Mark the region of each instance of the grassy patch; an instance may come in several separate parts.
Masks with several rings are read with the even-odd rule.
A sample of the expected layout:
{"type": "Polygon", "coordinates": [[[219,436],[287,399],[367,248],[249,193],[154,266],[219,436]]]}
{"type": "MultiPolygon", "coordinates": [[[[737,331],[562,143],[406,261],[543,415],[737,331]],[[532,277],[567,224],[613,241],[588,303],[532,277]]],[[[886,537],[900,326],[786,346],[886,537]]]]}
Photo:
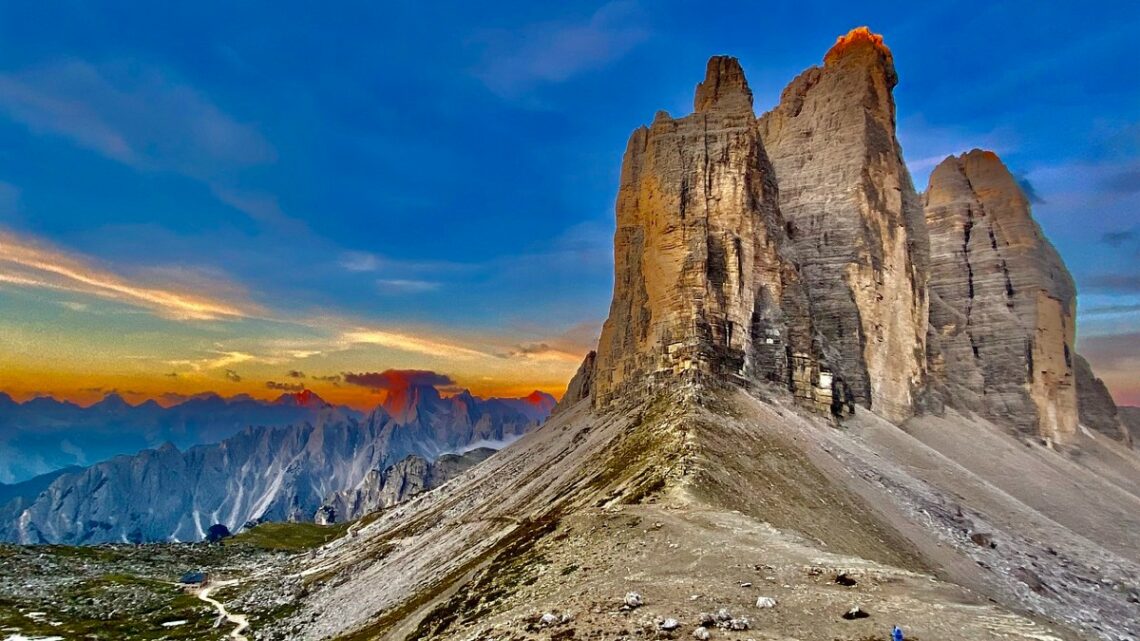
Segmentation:
{"type": "Polygon", "coordinates": [[[10,600],[0,600],[0,629],[15,629],[28,636],[56,636],[85,641],[132,639],[145,640],[166,639],[170,641],[208,638],[213,629],[213,608],[192,595],[165,583],[133,576],[115,574],[81,582],[59,596],[56,601],[45,607],[33,609],[10,600]],[[167,628],[161,624],[173,621],[187,621],[181,625],[167,628]],[[28,617],[33,610],[44,613],[42,617],[28,617]]]}
{"type": "Polygon", "coordinates": [[[225,545],[246,545],[270,551],[301,552],[313,549],[344,536],[352,523],[346,523],[324,526],[311,523],[292,523],[268,522],[257,525],[251,529],[225,540],[225,545]]]}

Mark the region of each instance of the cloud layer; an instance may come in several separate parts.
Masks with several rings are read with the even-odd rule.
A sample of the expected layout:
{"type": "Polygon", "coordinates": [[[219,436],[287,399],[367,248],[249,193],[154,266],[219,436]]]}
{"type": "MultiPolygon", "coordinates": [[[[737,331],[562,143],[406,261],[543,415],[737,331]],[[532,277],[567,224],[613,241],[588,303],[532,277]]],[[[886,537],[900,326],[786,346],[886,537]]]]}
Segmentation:
{"type": "Polygon", "coordinates": [[[403,370],[389,369],[381,372],[343,373],[344,381],[350,384],[368,388],[374,390],[400,390],[412,387],[452,387],[457,383],[449,376],[426,370],[403,370]]]}

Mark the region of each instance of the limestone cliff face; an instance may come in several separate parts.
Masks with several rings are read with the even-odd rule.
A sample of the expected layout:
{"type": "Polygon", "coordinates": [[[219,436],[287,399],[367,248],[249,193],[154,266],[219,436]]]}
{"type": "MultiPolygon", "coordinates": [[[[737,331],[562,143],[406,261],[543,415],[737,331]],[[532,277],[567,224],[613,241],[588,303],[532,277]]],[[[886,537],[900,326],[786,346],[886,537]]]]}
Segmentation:
{"type": "Polygon", "coordinates": [[[815,326],[839,356],[833,364],[845,377],[857,401],[895,422],[912,415],[925,378],[927,321],[926,279],[928,250],[921,205],[903,161],[895,132],[895,110],[891,89],[898,83],[892,56],[879,37],[861,27],[841,38],[825,57],[823,66],[806,70],[786,88],[777,107],[760,118],[759,129],[779,185],[779,208],[789,223],[815,326]]]}
{"type": "Polygon", "coordinates": [[[1085,426],[1113,439],[1118,440],[1131,447],[1133,443],[1131,431],[1125,423],[1115,403],[1103,381],[1095,376],[1088,361],[1079,354],[1075,354],[1074,369],[1080,423],[1085,426]]]}
{"type": "Polygon", "coordinates": [[[1013,177],[993,153],[977,151],[947,160],[936,169],[924,197],[915,192],[896,137],[893,89],[897,82],[892,55],[880,37],[861,27],[840,38],[819,67],[805,71],[786,88],[777,107],[757,120],[748,83],[735,58],[713,57],[696,92],[693,114],[676,119],[663,112],[632,134],[625,154],[616,209],[614,297],[596,354],[589,355],[572,381],[560,409],[589,396],[599,408],[672,379],[776,382],[790,388],[802,402],[842,414],[857,401],[896,424],[940,402],[983,414],[1024,434],[1064,442],[1076,432],[1079,417],[1090,428],[1127,440],[1110,398],[1089,370],[1074,371],[1075,288],[1066,268],[1030,215],[1029,204],[1013,177]]]}
{"type": "Polygon", "coordinates": [[[938,350],[931,349],[930,365],[934,379],[946,388],[948,401],[1016,426],[1022,432],[1064,442],[1075,432],[1078,421],[1077,396],[1074,378],[1075,288],[1067,269],[1031,216],[1029,202],[1006,167],[993,152],[975,150],[962,156],[948,158],[933,171],[925,198],[925,213],[929,230],[931,253],[931,325],[938,338],[938,350]]]}
{"type": "Polygon", "coordinates": [[[756,127],[751,92],[736,59],[716,56],[709,62],[705,80],[696,87],[695,113],[677,120],[660,111],[651,125],[634,131],[625,154],[616,208],[615,289],[610,312],[601,336],[590,387],[595,405],[603,406],[625,394],[639,393],[663,381],[680,377],[775,381],[793,388],[806,400],[830,406],[832,380],[820,376],[821,347],[814,339],[807,298],[788,250],[784,220],[780,214],[775,178],[756,127]]]}
{"type": "Polygon", "coordinates": [[[496,451],[488,448],[476,448],[462,454],[444,454],[432,463],[417,455],[411,455],[382,470],[376,469],[370,470],[362,481],[354,488],[329,494],[314,516],[316,524],[325,525],[357,519],[366,514],[402,503],[419,494],[440,486],[490,457],[496,451]]]}
{"type": "Polygon", "coordinates": [[[566,391],[552,411],[552,415],[559,413],[591,395],[597,351],[590,351],[569,383],[566,391]]]}
{"type": "Polygon", "coordinates": [[[1118,414],[1128,433],[1130,442],[1134,444],[1140,441],[1140,407],[1122,406],[1118,408],[1118,414]]]}

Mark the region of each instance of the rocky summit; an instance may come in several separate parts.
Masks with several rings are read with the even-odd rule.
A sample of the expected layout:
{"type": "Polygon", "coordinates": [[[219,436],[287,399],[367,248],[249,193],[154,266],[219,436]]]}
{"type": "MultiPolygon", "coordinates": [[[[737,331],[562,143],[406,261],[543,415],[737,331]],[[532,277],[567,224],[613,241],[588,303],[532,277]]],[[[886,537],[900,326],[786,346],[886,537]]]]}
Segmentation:
{"type": "Polygon", "coordinates": [[[914,413],[925,377],[925,344],[927,329],[927,240],[921,203],[914,189],[895,134],[896,117],[892,91],[898,81],[891,54],[879,36],[858,28],[840,39],[826,55],[824,65],[807,70],[786,87],[776,108],[759,118],[758,126],[778,184],[780,209],[787,219],[817,329],[835,355],[835,365],[859,403],[892,420],[903,420],[914,413]]]}
{"type": "Polygon", "coordinates": [[[746,76],[735,58],[714,56],[696,89],[692,113],[678,118],[662,112],[631,135],[624,156],[616,205],[614,296],[596,351],[587,355],[549,421],[452,481],[400,503],[378,496],[428,475],[423,460],[392,470],[369,487],[388,508],[296,564],[299,575],[315,577],[293,615],[263,626],[263,639],[485,639],[658,638],[873,639],[897,633],[917,639],[1133,639],[1140,635],[1140,464],[1123,426],[1133,415],[1119,410],[1074,347],[1075,291],[1064,265],[1032,219],[1029,202],[995,154],[977,151],[944,161],[921,196],[912,185],[895,132],[895,61],[881,36],[856,28],[788,86],[774,110],[757,117],[746,76]]]}
{"type": "Polygon", "coordinates": [[[677,120],[660,111],[650,126],[633,132],[624,159],[617,205],[614,296],[590,376],[593,401],[598,407],[675,379],[758,380],[785,382],[802,398],[830,407],[833,383],[827,380],[825,361],[811,319],[806,292],[792,259],[784,220],[780,213],[775,175],[764,152],[752,108],[752,95],[737,60],[718,56],[710,60],[705,80],[696,87],[695,113],[677,120]]]}

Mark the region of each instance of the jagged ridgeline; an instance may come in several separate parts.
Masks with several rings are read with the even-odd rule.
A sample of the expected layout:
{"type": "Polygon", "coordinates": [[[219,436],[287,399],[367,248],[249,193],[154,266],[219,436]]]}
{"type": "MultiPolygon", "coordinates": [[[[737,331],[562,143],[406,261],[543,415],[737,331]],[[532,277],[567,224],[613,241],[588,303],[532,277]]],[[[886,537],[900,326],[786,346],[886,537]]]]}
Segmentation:
{"type": "Polygon", "coordinates": [[[586,386],[597,408],[677,379],[708,382],[776,383],[807,405],[838,416],[849,414],[857,403],[894,422],[948,405],[994,419],[1023,434],[1065,443],[1076,432],[1080,413],[1101,432],[1128,439],[1111,401],[1088,370],[1075,371],[1075,287],[1063,263],[1030,215],[1029,204],[1012,175],[992,152],[977,151],[944,161],[933,173],[925,197],[916,194],[895,133],[896,118],[892,90],[898,82],[891,54],[879,36],[859,28],[838,40],[820,66],[805,71],[785,89],[778,107],[756,119],[750,89],[736,58],[714,56],[696,90],[693,113],[677,120],[662,112],[632,135],[625,153],[616,208],[614,297],[596,355],[590,356],[570,387],[569,398],[581,397],[586,386]],[[1078,410],[1079,387],[1084,386],[1087,409],[1078,410]]]}

